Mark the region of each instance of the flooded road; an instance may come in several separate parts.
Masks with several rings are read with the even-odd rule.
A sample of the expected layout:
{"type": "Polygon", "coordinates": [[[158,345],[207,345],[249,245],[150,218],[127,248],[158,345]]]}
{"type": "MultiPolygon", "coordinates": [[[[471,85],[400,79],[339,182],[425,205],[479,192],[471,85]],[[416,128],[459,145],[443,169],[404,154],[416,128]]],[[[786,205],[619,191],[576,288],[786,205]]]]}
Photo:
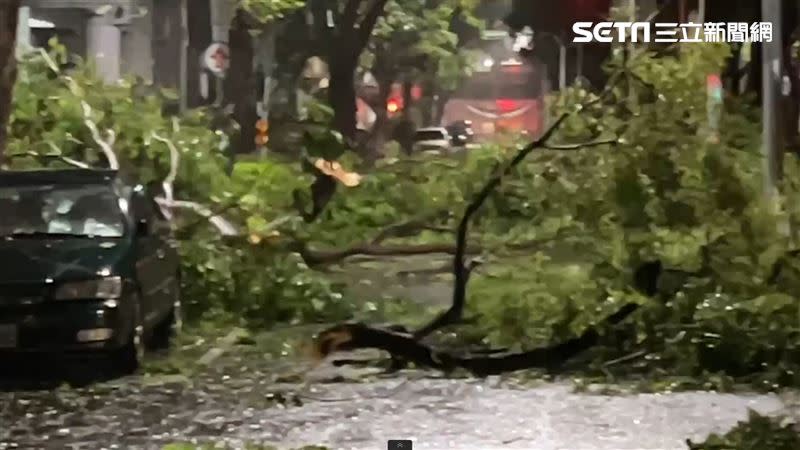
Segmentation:
{"type": "Polygon", "coordinates": [[[189,378],[180,376],[130,377],[89,387],[0,393],[0,449],[157,449],[174,442],[221,443],[236,448],[244,444],[270,444],[287,449],[310,445],[325,445],[335,449],[372,450],[386,448],[387,439],[413,439],[416,448],[480,450],[493,449],[584,450],[686,450],[685,439],[701,440],[711,432],[725,432],[746,417],[749,407],[764,414],[783,412],[784,403],[774,395],[728,395],[709,393],[686,393],[610,396],[575,393],[568,383],[551,383],[525,387],[494,379],[442,379],[413,373],[387,377],[357,378],[344,369],[327,367],[310,373],[301,387],[295,380],[280,381],[273,363],[260,363],[252,355],[189,378]]]}

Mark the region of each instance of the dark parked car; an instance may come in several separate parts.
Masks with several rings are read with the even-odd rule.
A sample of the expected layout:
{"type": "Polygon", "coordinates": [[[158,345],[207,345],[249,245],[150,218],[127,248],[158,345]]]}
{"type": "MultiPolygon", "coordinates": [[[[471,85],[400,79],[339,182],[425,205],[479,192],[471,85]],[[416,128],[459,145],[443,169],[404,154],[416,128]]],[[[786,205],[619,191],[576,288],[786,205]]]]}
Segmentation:
{"type": "Polygon", "coordinates": [[[472,122],[468,120],[461,120],[449,124],[446,128],[448,132],[451,136],[453,145],[459,147],[463,147],[474,142],[475,140],[474,131],[472,127],[472,122]]]}
{"type": "Polygon", "coordinates": [[[158,206],[143,187],[125,183],[116,171],[80,170],[0,171],[0,352],[20,355],[35,352],[89,354],[99,356],[124,370],[135,370],[143,355],[145,344],[165,345],[180,322],[179,263],[171,228],[158,206]]]}

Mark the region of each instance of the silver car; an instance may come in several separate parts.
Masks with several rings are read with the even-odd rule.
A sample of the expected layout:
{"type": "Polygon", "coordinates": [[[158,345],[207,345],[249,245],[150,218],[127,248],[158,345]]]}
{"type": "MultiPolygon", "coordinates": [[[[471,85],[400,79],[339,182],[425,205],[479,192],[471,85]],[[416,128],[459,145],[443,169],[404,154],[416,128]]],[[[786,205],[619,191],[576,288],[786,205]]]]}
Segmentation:
{"type": "Polygon", "coordinates": [[[415,152],[422,152],[441,153],[448,152],[452,146],[452,138],[447,130],[442,127],[430,127],[426,128],[421,128],[416,131],[414,138],[414,144],[413,148],[415,152]]]}

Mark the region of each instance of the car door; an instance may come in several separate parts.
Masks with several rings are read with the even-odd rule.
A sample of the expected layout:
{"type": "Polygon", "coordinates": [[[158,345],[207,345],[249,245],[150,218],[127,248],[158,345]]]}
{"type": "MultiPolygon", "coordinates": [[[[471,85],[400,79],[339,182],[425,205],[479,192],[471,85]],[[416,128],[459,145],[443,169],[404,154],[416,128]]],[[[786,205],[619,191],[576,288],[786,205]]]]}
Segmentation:
{"type": "Polygon", "coordinates": [[[180,287],[179,273],[180,269],[179,258],[177,250],[177,242],[170,221],[163,213],[160,207],[153,199],[149,198],[152,214],[152,234],[155,253],[154,269],[157,273],[156,279],[158,284],[154,288],[154,320],[159,322],[167,316],[178,298],[180,287]]]}
{"type": "Polygon", "coordinates": [[[169,265],[168,243],[164,237],[169,230],[164,231],[165,223],[159,215],[158,210],[149,196],[143,192],[139,192],[135,199],[135,218],[137,225],[136,249],[137,253],[136,270],[141,297],[142,317],[146,327],[151,328],[163,317],[171,305],[167,293],[171,287],[170,283],[174,277],[174,271],[168,271],[169,265]]]}

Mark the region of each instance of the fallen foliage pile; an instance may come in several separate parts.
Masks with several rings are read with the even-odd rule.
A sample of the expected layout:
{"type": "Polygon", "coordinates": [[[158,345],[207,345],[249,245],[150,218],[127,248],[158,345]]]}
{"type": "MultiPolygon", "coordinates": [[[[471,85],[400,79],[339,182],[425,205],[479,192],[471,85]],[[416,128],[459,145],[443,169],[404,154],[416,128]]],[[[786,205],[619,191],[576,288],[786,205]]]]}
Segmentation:
{"type": "Polygon", "coordinates": [[[732,430],[724,435],[715,434],[709,437],[702,443],[694,443],[687,439],[687,444],[690,450],[792,450],[800,448],[800,433],[797,428],[797,424],[784,418],[778,418],[763,416],[751,410],[749,420],[741,422],[732,430]]]}
{"type": "Polygon", "coordinates": [[[593,94],[577,86],[553,101],[554,123],[541,139],[508,157],[495,154],[496,164],[484,165],[485,180],[463,190],[464,213],[444,222],[455,229],[453,307],[414,333],[372,328],[360,323],[335,326],[317,337],[319,354],[372,346],[427,366],[446,369],[453,365],[484,374],[523,369],[526,364],[504,362],[529,356],[527,367],[540,367],[576,356],[573,344],[588,352],[582,362],[594,374],[636,374],[696,378],[722,387],[741,380],[767,388],[800,382],[800,332],[796,320],[800,312],[794,296],[800,286],[800,267],[791,225],[797,222],[798,165],[793,156],[786,156],[782,197],[767,202],[761,185],[758,112],[741,99],[728,99],[720,139],[712,139],[707,126],[705,76],[720,71],[729,50],[724,44],[686,46],[674,57],[644,53],[623,67],[619,54],[608,65],[618,76],[603,93],[593,94]],[[491,360],[472,351],[460,356],[438,350],[422,340],[445,327],[469,339],[472,348],[503,347],[500,357],[490,348],[491,360]],[[602,317],[629,317],[609,328],[602,317]],[[482,259],[471,259],[470,237],[482,259]],[[512,251],[525,243],[528,251],[512,251]]]}

